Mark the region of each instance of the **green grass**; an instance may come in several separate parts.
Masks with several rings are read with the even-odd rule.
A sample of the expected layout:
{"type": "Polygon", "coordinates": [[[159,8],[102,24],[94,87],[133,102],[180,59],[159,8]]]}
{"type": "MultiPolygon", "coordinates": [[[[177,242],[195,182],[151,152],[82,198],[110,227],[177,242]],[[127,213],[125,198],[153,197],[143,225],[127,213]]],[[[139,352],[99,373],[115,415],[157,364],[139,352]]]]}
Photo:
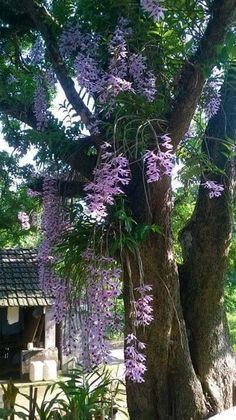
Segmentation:
{"type": "Polygon", "coordinates": [[[236,309],[235,312],[228,312],[227,315],[228,322],[230,334],[230,339],[233,350],[236,351],[236,309]]]}

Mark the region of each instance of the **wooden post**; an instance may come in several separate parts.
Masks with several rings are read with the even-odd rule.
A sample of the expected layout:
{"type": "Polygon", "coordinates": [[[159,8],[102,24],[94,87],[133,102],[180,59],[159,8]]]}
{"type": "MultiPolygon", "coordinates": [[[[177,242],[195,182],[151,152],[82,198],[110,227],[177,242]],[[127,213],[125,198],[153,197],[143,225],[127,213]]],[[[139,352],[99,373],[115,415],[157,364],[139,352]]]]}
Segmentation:
{"type": "Polygon", "coordinates": [[[46,307],[45,318],[45,349],[51,348],[56,346],[56,327],[55,320],[53,316],[53,312],[52,308],[48,307],[46,307]]]}
{"type": "Polygon", "coordinates": [[[62,322],[56,324],[56,346],[58,350],[58,354],[59,368],[62,368],[62,322]]]}

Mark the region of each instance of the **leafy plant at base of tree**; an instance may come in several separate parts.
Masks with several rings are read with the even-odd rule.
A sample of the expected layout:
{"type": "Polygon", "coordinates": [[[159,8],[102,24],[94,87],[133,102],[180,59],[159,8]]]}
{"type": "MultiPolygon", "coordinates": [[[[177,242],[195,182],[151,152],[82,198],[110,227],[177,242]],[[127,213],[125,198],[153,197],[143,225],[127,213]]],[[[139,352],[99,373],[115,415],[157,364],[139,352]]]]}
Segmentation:
{"type": "MultiPolygon", "coordinates": [[[[112,420],[117,412],[117,411],[124,412],[119,405],[119,398],[120,386],[125,385],[119,380],[111,377],[111,373],[107,368],[99,369],[95,369],[89,373],[78,367],[67,375],[66,379],[56,382],[52,385],[48,385],[43,396],[43,400],[40,404],[36,402],[34,416],[29,412],[25,414],[26,408],[15,404],[14,411],[9,411],[1,412],[7,417],[2,417],[7,419],[10,413],[15,415],[25,420],[30,418],[34,419],[47,420],[112,420]],[[24,412],[17,409],[19,408],[24,409],[24,412]]],[[[26,394],[20,393],[20,395],[30,401],[30,397],[26,394]]]]}

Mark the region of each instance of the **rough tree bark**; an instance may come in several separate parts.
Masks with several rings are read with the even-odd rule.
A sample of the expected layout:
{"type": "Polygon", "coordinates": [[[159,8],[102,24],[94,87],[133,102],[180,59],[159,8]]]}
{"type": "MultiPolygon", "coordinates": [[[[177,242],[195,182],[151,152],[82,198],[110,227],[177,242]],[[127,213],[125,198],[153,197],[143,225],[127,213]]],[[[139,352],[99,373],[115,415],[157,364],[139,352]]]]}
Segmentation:
{"type": "Polygon", "coordinates": [[[138,419],[144,420],[153,419],[167,420],[172,416],[179,420],[203,418],[206,413],[205,400],[201,385],[194,371],[191,361],[183,317],[180,303],[178,273],[174,257],[170,228],[170,215],[171,207],[169,182],[166,180],[155,188],[152,198],[155,203],[155,211],[151,222],[163,228],[163,234],[151,234],[146,243],[140,246],[138,259],[132,255],[126,256],[125,283],[124,293],[126,310],[126,330],[130,332],[130,292],[131,284],[128,280],[131,275],[133,288],[140,284],[140,267],[144,275],[144,283],[153,285],[154,307],[154,322],[144,331],[138,331],[137,337],[147,343],[147,372],[145,383],[138,385],[127,382],[127,395],[129,412],[131,420],[138,419]],[[173,373],[178,380],[177,389],[181,391],[174,394],[171,384],[173,380],[173,373]],[[175,332],[175,337],[172,336],[173,325],[176,325],[175,332]],[[142,261],[142,267],[137,263],[142,261]],[[174,409],[176,414],[174,417],[174,409]]]}
{"type": "Polygon", "coordinates": [[[220,411],[232,405],[233,379],[233,371],[234,367],[226,324],[224,306],[224,293],[226,262],[232,231],[232,201],[233,185],[235,181],[235,169],[233,159],[229,156],[235,144],[236,136],[236,102],[235,69],[232,69],[225,82],[222,93],[223,98],[221,107],[217,115],[209,122],[202,148],[204,153],[207,153],[212,163],[225,172],[225,176],[216,173],[204,174],[202,178],[203,183],[205,174],[208,178],[224,183],[224,193],[218,199],[210,199],[205,189],[201,185],[198,198],[193,216],[183,231],[181,236],[184,253],[184,265],[180,268],[181,288],[181,294],[185,318],[188,331],[191,354],[194,368],[202,384],[203,389],[213,413],[220,411]]]}
{"type": "MultiPolygon", "coordinates": [[[[140,273],[143,269],[145,283],[153,284],[154,304],[154,322],[145,332],[138,331],[138,337],[147,342],[147,354],[148,370],[146,383],[139,385],[127,383],[128,406],[131,419],[156,419],[165,420],[170,418],[177,420],[203,419],[232,405],[233,382],[235,371],[226,327],[223,294],[227,253],[232,230],[232,182],[234,175],[234,168],[224,141],[236,142],[236,101],[235,90],[231,80],[228,76],[224,88],[222,105],[218,114],[210,121],[203,144],[203,151],[208,153],[213,164],[226,171],[226,175],[208,173],[203,176],[224,183],[224,193],[219,199],[210,199],[202,186],[199,190],[199,194],[193,218],[182,233],[185,260],[180,270],[181,288],[173,253],[170,228],[170,213],[171,209],[170,188],[166,179],[151,189],[149,205],[152,211],[144,215],[141,189],[131,196],[133,212],[137,217],[161,227],[163,234],[151,234],[146,244],[139,248],[139,258],[130,255],[126,256],[126,280],[131,275],[134,288],[140,283],[140,273]],[[142,201],[140,207],[137,197],[142,201]]],[[[130,282],[125,282],[126,328],[130,331],[130,282]]]]}

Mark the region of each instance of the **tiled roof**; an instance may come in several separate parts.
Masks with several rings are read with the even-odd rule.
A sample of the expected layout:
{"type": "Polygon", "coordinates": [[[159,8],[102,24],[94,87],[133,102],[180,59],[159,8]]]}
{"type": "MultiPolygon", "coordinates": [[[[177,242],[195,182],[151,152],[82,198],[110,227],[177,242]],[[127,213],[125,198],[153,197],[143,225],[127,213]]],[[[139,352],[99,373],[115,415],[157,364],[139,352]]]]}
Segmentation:
{"type": "Polygon", "coordinates": [[[37,258],[37,251],[30,249],[0,249],[0,307],[13,306],[46,306],[52,304],[52,299],[43,292],[40,288],[38,275],[37,258]]]}

